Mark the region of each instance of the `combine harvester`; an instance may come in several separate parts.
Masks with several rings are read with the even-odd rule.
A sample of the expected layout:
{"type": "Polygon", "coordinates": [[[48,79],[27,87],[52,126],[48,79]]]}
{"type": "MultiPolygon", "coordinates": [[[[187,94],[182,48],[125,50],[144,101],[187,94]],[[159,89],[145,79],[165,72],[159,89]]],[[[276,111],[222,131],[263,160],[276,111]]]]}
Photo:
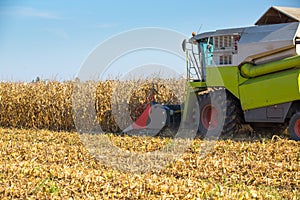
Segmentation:
{"type": "MultiPolygon", "coordinates": [[[[180,124],[181,119],[184,125],[193,122],[195,115],[191,112],[195,106],[199,106],[199,117],[198,133],[203,135],[213,132],[224,134],[236,134],[241,124],[248,124],[256,131],[267,131],[275,133],[283,132],[288,127],[291,138],[295,140],[300,140],[300,25],[300,8],[274,7],[268,9],[264,15],[256,22],[255,26],[230,29],[224,29],[197,34],[193,33],[193,37],[183,41],[182,46],[187,58],[187,80],[191,88],[186,94],[183,112],[178,118],[179,111],[175,105],[161,105],[160,109],[167,111],[161,113],[167,115],[162,123],[165,127],[175,123],[180,124]],[[198,99],[196,104],[190,99],[196,95],[198,99]]],[[[122,132],[126,132],[132,129],[147,129],[147,122],[151,116],[151,105],[135,123],[122,132]]]]}

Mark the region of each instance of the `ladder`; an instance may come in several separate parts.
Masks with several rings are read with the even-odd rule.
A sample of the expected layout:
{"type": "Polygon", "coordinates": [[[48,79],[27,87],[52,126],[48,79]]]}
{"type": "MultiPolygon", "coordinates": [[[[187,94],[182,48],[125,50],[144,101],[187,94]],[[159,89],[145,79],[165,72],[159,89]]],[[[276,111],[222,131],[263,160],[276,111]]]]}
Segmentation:
{"type": "Polygon", "coordinates": [[[187,42],[186,48],[187,66],[187,72],[188,80],[191,81],[195,82],[198,81],[204,81],[205,77],[204,76],[204,70],[202,64],[201,66],[202,60],[201,61],[202,55],[202,53],[201,53],[198,45],[194,44],[191,42],[187,42]]]}

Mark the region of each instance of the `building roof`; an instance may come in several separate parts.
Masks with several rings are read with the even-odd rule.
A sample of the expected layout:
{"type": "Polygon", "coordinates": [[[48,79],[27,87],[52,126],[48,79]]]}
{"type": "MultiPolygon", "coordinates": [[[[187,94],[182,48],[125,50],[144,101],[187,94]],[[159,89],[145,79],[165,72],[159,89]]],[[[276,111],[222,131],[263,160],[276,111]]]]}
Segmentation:
{"type": "Polygon", "coordinates": [[[259,18],[259,20],[254,24],[257,25],[276,24],[294,22],[300,22],[300,8],[286,7],[274,6],[270,8],[259,18]]]}

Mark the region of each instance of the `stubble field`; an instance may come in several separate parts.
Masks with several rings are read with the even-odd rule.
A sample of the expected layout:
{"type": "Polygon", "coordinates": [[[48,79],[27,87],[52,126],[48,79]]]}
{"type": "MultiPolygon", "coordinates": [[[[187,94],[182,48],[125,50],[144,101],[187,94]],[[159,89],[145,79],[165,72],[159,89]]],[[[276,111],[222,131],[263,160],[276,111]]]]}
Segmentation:
{"type": "MultiPolygon", "coordinates": [[[[182,156],[159,170],[151,170],[141,173],[134,173],[113,168],[100,162],[93,154],[89,153],[80,139],[80,134],[76,131],[72,113],[72,91],[74,86],[70,83],[51,82],[47,83],[28,84],[18,83],[1,83],[0,98],[0,199],[50,199],[154,199],[300,199],[300,143],[290,140],[286,134],[279,135],[261,134],[247,132],[237,137],[220,139],[206,156],[200,158],[201,145],[206,141],[195,138],[182,156]]],[[[143,153],[155,150],[168,143],[171,138],[127,136],[119,136],[108,133],[107,137],[119,148],[128,151],[143,153]]],[[[106,121],[102,118],[111,105],[111,101],[104,101],[102,94],[103,89],[98,89],[97,96],[101,96],[102,100],[96,101],[96,108],[101,111],[97,113],[97,119],[108,131],[116,130],[114,119],[106,116],[106,121]]],[[[166,88],[156,85],[157,97],[164,101],[178,101],[171,92],[165,92],[166,88]]],[[[130,100],[133,109],[142,103],[145,93],[138,91],[130,100]]],[[[111,88],[111,82],[105,82],[102,87],[111,88]]]]}

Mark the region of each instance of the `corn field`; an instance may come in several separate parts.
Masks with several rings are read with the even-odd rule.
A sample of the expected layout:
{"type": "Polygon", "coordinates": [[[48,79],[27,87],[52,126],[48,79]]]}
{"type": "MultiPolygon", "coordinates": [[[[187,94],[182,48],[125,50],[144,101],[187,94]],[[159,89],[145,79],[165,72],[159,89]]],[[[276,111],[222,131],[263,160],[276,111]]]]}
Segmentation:
{"type": "Polygon", "coordinates": [[[156,80],[118,81],[109,80],[102,82],[96,82],[90,81],[82,83],[70,81],[61,83],[55,81],[44,83],[45,82],[27,83],[0,83],[0,126],[4,127],[27,128],[31,128],[66,131],[75,130],[77,128],[86,131],[95,123],[100,125],[103,131],[114,132],[121,131],[114,120],[114,116],[121,113],[112,113],[112,109],[118,111],[123,109],[128,110],[129,116],[124,117],[125,122],[129,118],[135,119],[141,113],[135,113],[134,110],[144,102],[152,89],[155,89],[155,100],[161,103],[178,103],[183,101],[184,86],[184,80],[179,79],[169,80],[158,79],[156,80]],[[95,113],[93,118],[90,113],[95,113]]]}
{"type": "MultiPolygon", "coordinates": [[[[102,129],[108,132],[117,132],[121,130],[114,116],[135,120],[139,113],[135,112],[136,108],[143,104],[150,92],[154,93],[156,101],[162,103],[179,104],[183,101],[184,85],[184,80],[164,80],[158,79],[154,81],[120,81],[88,82],[82,83],[74,81],[65,82],[9,83],[0,82],[0,199],[7,199],[294,199],[300,199],[300,143],[289,140],[287,134],[273,135],[266,133],[256,133],[219,140],[205,157],[199,157],[204,140],[195,139],[183,155],[159,170],[151,170],[144,173],[135,173],[118,170],[104,164],[86,149],[77,131],[84,131],[100,125],[102,129]],[[122,115],[126,111],[128,115],[122,115]]],[[[154,151],[167,144],[170,138],[129,136],[118,136],[111,134],[106,135],[115,146],[125,151],[143,153],[154,151]]]]}

